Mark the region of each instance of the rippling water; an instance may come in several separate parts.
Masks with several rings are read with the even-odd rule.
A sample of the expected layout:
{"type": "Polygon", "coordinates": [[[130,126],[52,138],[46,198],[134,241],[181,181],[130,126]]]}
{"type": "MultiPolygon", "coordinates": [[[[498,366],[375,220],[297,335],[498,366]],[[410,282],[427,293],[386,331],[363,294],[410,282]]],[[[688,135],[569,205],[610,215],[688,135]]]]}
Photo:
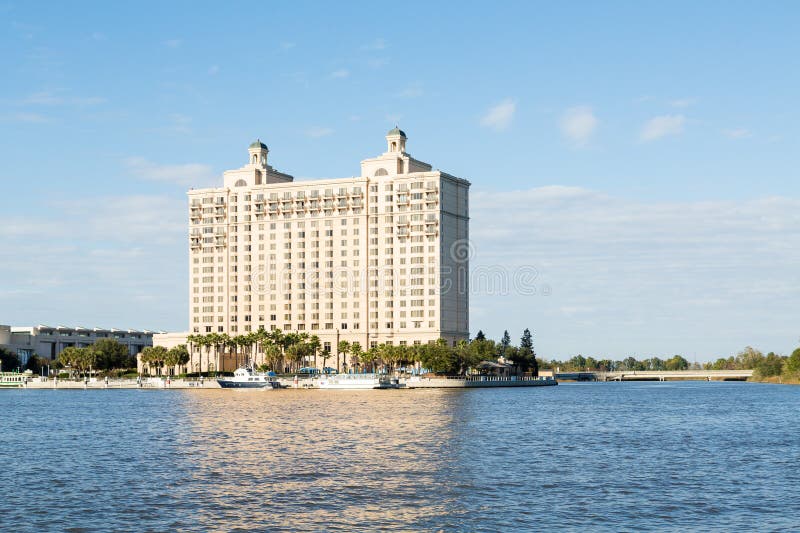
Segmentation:
{"type": "Polygon", "coordinates": [[[27,390],[0,391],[3,425],[0,435],[0,527],[3,531],[340,530],[504,531],[555,528],[562,530],[800,530],[800,387],[736,383],[681,382],[566,384],[551,388],[521,389],[379,391],[75,391],[27,390]]]}

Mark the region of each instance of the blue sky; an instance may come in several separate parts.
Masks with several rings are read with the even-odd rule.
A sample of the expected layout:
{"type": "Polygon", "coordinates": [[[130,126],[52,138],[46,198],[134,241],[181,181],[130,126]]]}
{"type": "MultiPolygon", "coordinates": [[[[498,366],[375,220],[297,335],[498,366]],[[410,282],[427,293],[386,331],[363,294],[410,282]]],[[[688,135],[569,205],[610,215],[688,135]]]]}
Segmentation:
{"type": "Polygon", "coordinates": [[[383,151],[383,133],[397,122],[408,134],[411,154],[472,182],[475,267],[534,266],[538,293],[476,291],[471,297],[472,325],[495,337],[530,326],[543,357],[566,357],[576,353],[617,357],[681,353],[701,360],[734,353],[746,345],[786,352],[800,343],[800,181],[798,175],[799,6],[795,2],[611,3],[407,3],[380,10],[377,3],[229,3],[168,2],[139,4],[0,2],[0,202],[4,259],[0,266],[0,324],[56,323],[173,330],[186,328],[187,304],[185,189],[215,183],[223,170],[241,166],[246,145],[258,136],[270,146],[273,165],[300,178],[349,176],[358,173],[359,161],[383,151]]]}

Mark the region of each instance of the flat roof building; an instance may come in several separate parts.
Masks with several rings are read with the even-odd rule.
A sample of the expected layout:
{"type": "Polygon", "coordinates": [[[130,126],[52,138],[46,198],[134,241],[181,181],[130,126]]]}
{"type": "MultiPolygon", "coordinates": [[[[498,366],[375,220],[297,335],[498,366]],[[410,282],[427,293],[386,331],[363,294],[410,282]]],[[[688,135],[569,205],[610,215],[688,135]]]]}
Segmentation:
{"type": "Polygon", "coordinates": [[[55,360],[64,348],[72,346],[77,347],[86,347],[103,338],[113,338],[127,347],[130,355],[135,356],[146,346],[153,346],[153,332],[145,330],[120,329],[110,328],[54,326],[41,325],[25,327],[17,327],[5,325],[0,325],[0,345],[17,354],[22,365],[26,364],[30,356],[35,355],[55,360]]]}

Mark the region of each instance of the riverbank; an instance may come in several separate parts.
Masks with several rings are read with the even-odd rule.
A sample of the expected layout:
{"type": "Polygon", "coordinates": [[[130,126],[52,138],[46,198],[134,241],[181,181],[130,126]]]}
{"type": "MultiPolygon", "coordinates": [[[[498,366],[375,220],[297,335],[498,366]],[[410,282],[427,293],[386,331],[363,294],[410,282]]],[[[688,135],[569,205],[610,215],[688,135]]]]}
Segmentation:
{"type": "MultiPolygon", "coordinates": [[[[68,390],[109,389],[148,389],[152,390],[181,389],[219,389],[219,385],[215,379],[194,380],[153,378],[135,379],[109,379],[73,380],[38,378],[34,378],[21,384],[18,388],[68,390]]],[[[525,378],[513,376],[508,378],[493,376],[472,376],[468,378],[448,377],[417,377],[400,378],[400,389],[433,388],[482,388],[505,387],[531,387],[554,386],[558,384],[557,380],[550,378],[525,378]]],[[[319,378],[290,376],[276,378],[283,388],[296,389],[319,389],[319,378]]]]}

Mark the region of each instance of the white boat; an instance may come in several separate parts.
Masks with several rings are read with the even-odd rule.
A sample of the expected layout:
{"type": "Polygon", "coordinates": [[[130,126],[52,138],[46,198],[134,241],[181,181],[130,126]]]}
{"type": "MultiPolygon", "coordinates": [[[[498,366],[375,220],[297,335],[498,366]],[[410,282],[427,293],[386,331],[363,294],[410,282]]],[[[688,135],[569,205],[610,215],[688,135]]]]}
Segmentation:
{"type": "Polygon", "coordinates": [[[218,378],[217,381],[222,388],[260,389],[277,389],[281,388],[280,383],[273,377],[263,373],[257,373],[252,368],[244,367],[236,369],[233,377],[218,378]]]}
{"type": "Polygon", "coordinates": [[[385,375],[369,374],[336,374],[332,375],[324,375],[319,380],[319,389],[342,389],[346,390],[369,389],[382,389],[399,388],[399,380],[385,375]]]}

